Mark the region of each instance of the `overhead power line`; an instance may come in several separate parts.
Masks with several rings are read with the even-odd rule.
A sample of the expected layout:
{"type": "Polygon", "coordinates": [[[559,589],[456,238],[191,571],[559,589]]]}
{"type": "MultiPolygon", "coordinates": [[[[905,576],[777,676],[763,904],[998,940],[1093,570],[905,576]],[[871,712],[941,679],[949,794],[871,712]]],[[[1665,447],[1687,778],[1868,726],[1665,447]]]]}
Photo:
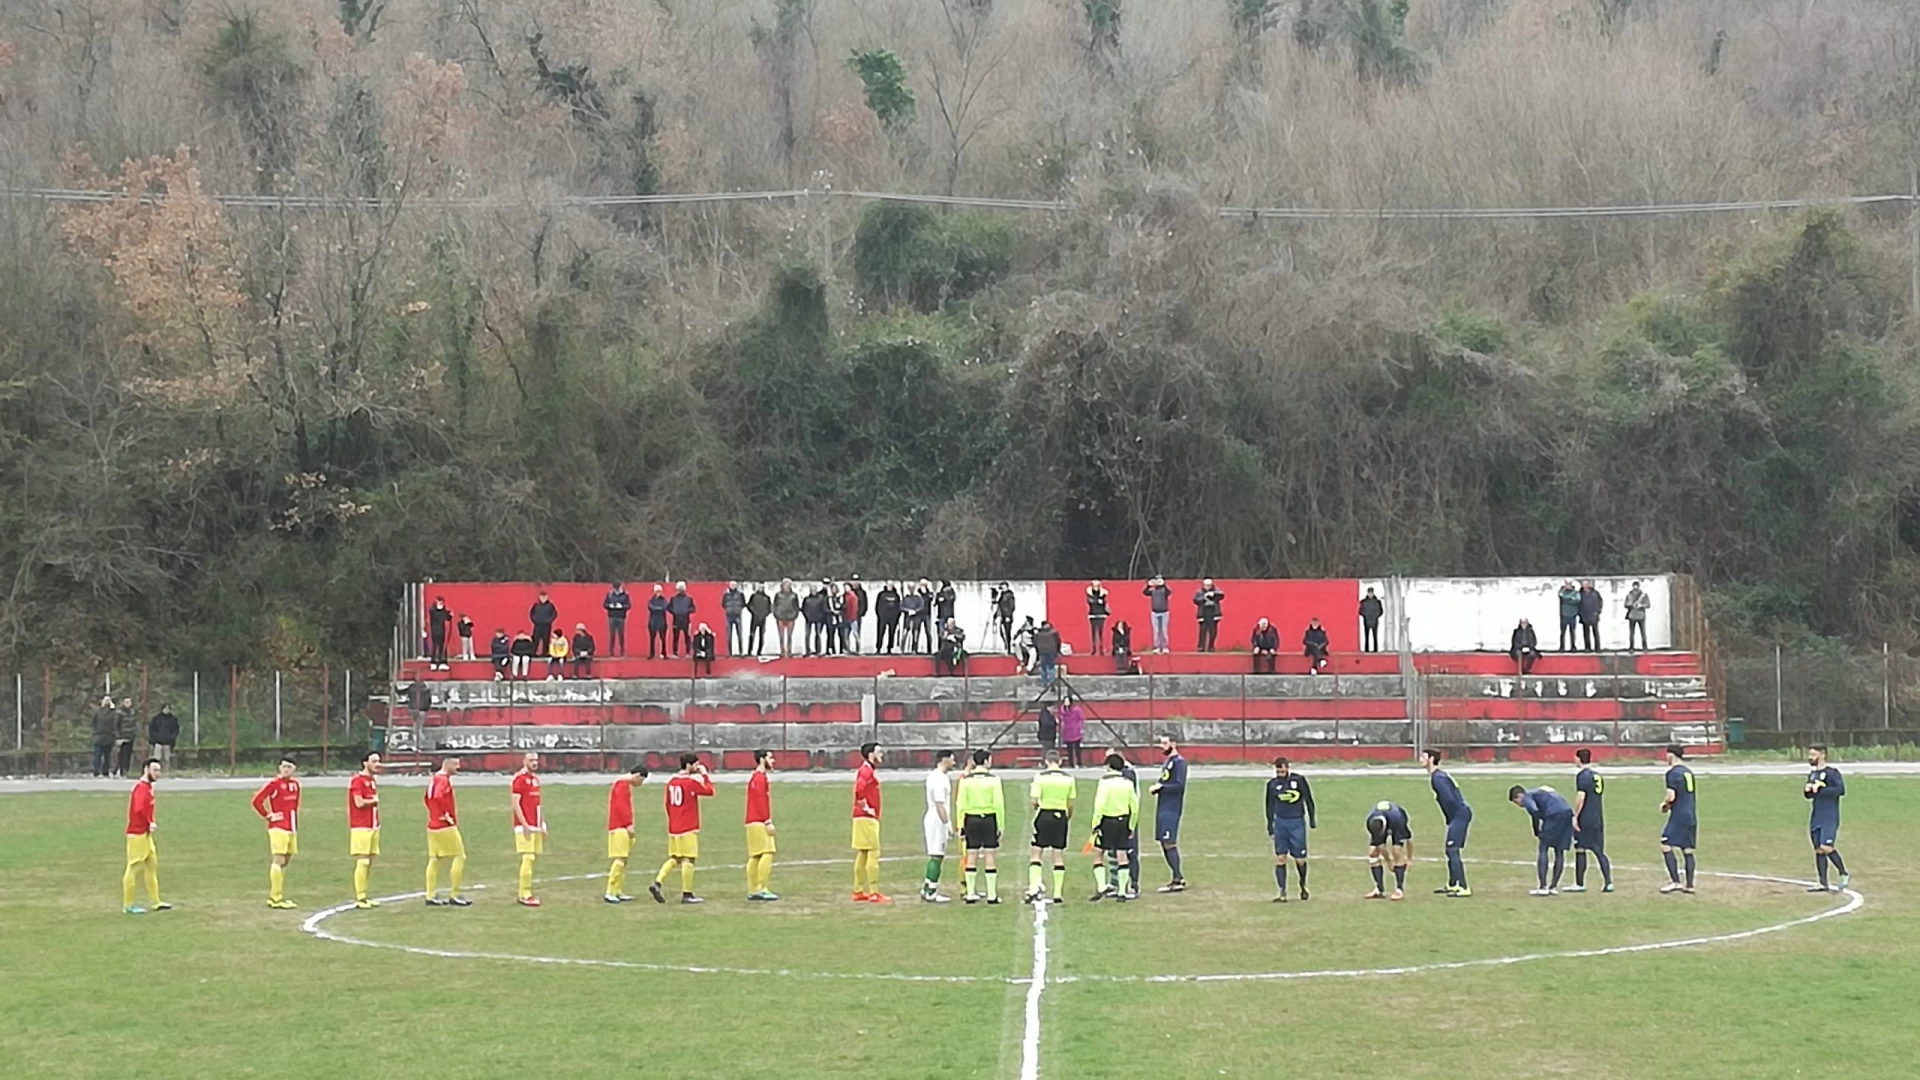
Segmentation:
{"type": "MultiPolygon", "coordinates": [[[[425,209],[598,208],[754,202],[782,202],[813,198],[839,198],[1007,210],[1061,212],[1073,205],[1062,200],[1034,200],[831,189],[785,190],[627,195],[550,195],[450,197],[422,197],[402,200],[304,195],[211,194],[223,206],[287,210],[372,209],[402,205],[425,209]]],[[[1215,210],[1217,217],[1259,220],[1370,220],[1575,219],[1741,213],[1826,206],[1916,203],[1920,198],[1910,194],[1882,194],[1695,203],[1487,208],[1457,207],[1428,208],[1222,207],[1215,210]]],[[[106,203],[126,198],[125,192],[55,188],[5,188],[0,191],[7,199],[68,203],[106,203]]],[[[141,195],[141,201],[157,201],[164,196],[141,195]]]]}

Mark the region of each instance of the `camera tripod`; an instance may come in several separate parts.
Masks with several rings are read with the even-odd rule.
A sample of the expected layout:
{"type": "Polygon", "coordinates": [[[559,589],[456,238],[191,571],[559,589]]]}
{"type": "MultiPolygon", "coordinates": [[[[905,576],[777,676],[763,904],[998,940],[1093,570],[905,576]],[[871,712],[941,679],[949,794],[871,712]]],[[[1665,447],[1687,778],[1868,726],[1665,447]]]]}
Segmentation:
{"type": "Polygon", "coordinates": [[[1131,749],[1122,735],[1092,707],[1090,702],[1075,688],[1065,674],[1057,670],[1052,686],[1042,686],[1037,695],[1018,710],[1013,718],[996,733],[984,749],[995,750],[1001,741],[1019,725],[1030,717],[1037,717],[1038,709],[1049,702],[1057,709],[1068,704],[1078,704],[1085,710],[1089,719],[1097,722],[1108,734],[1113,744],[1123,749],[1131,749]]]}

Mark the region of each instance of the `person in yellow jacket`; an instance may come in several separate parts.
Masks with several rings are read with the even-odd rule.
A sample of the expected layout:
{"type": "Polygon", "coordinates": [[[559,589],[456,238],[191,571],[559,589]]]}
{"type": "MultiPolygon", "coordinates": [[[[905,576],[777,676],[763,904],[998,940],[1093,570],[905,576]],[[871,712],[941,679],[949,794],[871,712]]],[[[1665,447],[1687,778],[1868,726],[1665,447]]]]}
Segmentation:
{"type": "Polygon", "coordinates": [[[958,785],[956,812],[960,821],[965,850],[963,867],[966,881],[965,903],[974,904],[984,898],[989,905],[999,905],[996,859],[1005,814],[1003,787],[1000,778],[992,773],[989,750],[979,749],[972,753],[973,763],[958,785]],[[976,888],[978,867],[984,863],[985,897],[976,888]]]}
{"type": "Polygon", "coordinates": [[[565,635],[558,630],[554,630],[550,635],[546,648],[548,658],[547,681],[558,681],[564,677],[564,668],[570,652],[569,642],[565,635]]]}
{"type": "Polygon", "coordinates": [[[1096,790],[1093,814],[1094,828],[1089,847],[1098,847],[1094,868],[1096,891],[1089,899],[1096,902],[1109,897],[1121,903],[1129,900],[1136,867],[1131,865],[1129,857],[1129,837],[1137,827],[1139,808],[1138,794],[1133,781],[1122,775],[1127,763],[1121,754],[1110,751],[1105,760],[1106,770],[1096,790]]]}
{"type": "Polygon", "coordinates": [[[1042,883],[1044,857],[1050,852],[1052,859],[1052,903],[1064,903],[1065,852],[1068,842],[1070,816],[1077,789],[1076,779],[1062,769],[1060,751],[1051,749],[1044,754],[1043,768],[1033,779],[1030,790],[1030,801],[1034,811],[1033,830],[1026,901],[1030,903],[1046,902],[1047,894],[1042,883]]]}

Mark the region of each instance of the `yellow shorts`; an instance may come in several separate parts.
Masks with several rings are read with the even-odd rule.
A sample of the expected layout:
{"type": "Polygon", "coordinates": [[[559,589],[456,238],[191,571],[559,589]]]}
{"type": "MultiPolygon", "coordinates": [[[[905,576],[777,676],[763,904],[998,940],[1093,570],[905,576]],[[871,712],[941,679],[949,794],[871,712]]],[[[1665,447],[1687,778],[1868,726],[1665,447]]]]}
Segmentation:
{"type": "Polygon", "coordinates": [[[608,831],[607,840],[607,857],[611,859],[625,859],[631,856],[633,836],[627,829],[616,829],[608,831]]]}
{"type": "Polygon", "coordinates": [[[856,850],[878,850],[880,846],[880,824],[878,819],[868,818],[854,818],[852,824],[852,847],[856,850]]]}
{"type": "Polygon", "coordinates": [[[746,833],[747,853],[750,858],[764,854],[772,854],[777,850],[774,836],[769,833],[767,825],[763,823],[750,823],[745,826],[746,833]]]}
{"type": "Polygon", "coordinates": [[[157,857],[157,852],[150,834],[127,834],[126,839],[126,859],[128,863],[140,863],[157,857]]]}
{"type": "Polygon", "coordinates": [[[282,829],[268,828],[268,835],[270,850],[270,854],[276,856],[292,856],[298,853],[297,835],[291,831],[282,829]]]}
{"type": "Polygon", "coordinates": [[[463,840],[457,826],[427,831],[429,858],[464,857],[465,853],[463,840]]]}
{"type": "Polygon", "coordinates": [[[515,829],[515,848],[516,854],[544,854],[544,832],[531,830],[515,829]]]}
{"type": "Polygon", "coordinates": [[[350,828],[350,857],[374,857],[380,855],[380,830],[376,828],[350,828]]]}
{"type": "Polygon", "coordinates": [[[699,835],[697,831],[678,835],[669,835],[668,852],[669,858],[696,860],[699,854],[699,835]]]}

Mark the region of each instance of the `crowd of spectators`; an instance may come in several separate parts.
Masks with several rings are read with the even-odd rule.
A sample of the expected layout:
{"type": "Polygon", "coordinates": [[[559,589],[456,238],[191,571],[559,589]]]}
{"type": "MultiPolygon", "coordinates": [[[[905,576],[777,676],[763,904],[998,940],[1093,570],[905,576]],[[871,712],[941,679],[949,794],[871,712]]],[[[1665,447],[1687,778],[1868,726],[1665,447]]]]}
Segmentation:
{"type": "MultiPolygon", "coordinates": [[[[125,777],[131,767],[137,736],[138,720],[131,697],[122,697],[116,701],[110,694],[102,697],[90,716],[92,737],[92,774],[101,777],[125,777]]],[[[165,767],[170,767],[180,731],[180,722],[168,703],[164,703],[148,722],[147,739],[153,756],[165,767]]]]}

